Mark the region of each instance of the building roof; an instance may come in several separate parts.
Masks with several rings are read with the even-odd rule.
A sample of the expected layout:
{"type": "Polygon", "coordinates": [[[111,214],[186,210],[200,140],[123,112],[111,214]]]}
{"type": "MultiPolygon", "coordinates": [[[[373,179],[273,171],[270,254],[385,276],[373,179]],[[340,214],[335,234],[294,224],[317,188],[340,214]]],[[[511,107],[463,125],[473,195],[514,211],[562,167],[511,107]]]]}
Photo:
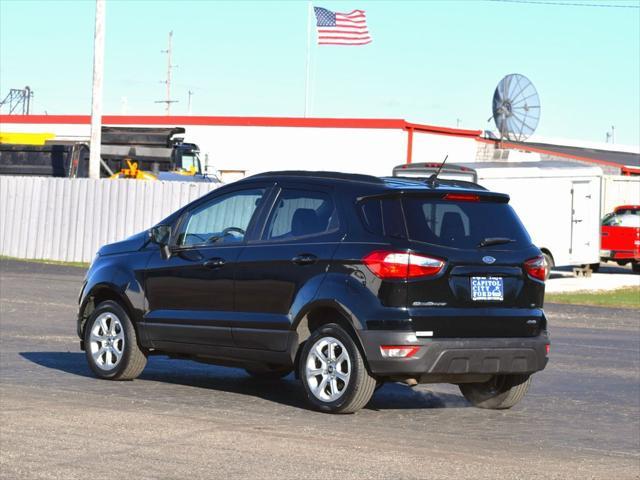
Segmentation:
{"type": "Polygon", "coordinates": [[[640,167],[640,154],[629,152],[625,152],[609,150],[605,150],[582,147],[530,142],[511,142],[517,145],[521,145],[524,148],[534,148],[556,153],[569,157],[578,157],[582,159],[593,160],[601,160],[617,164],[622,167],[626,166],[635,167],[640,167]]]}
{"type": "MultiPolygon", "coordinates": [[[[103,125],[175,125],[230,126],[301,127],[324,128],[356,128],[397,129],[453,136],[475,138],[482,134],[481,130],[473,130],[445,127],[408,122],[403,119],[351,118],[280,117],[251,117],[229,116],[151,116],[129,115],[105,115],[102,119],[103,125]]],[[[90,115],[0,115],[0,123],[29,124],[90,124],[90,115]]]]}

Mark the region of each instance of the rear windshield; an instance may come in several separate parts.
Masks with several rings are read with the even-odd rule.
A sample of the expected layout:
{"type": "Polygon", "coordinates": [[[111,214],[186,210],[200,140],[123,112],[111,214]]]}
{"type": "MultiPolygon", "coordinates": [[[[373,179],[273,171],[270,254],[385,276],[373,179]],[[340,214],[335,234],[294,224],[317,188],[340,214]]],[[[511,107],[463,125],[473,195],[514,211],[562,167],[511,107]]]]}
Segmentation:
{"type": "Polygon", "coordinates": [[[409,239],[441,246],[465,249],[473,249],[484,246],[488,248],[502,248],[525,247],[531,245],[531,240],[524,227],[512,208],[507,203],[483,202],[459,202],[429,198],[402,198],[409,239]]]}

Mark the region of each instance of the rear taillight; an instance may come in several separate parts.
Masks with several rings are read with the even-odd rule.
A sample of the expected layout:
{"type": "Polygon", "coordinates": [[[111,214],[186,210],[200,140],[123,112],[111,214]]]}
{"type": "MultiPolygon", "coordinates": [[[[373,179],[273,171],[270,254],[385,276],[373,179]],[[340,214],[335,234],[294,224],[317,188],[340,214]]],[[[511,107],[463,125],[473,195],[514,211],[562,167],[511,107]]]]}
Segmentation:
{"type": "Polygon", "coordinates": [[[419,351],[420,347],[416,346],[407,346],[385,345],[380,346],[381,355],[386,358],[408,358],[413,356],[419,351]]]}
{"type": "Polygon", "coordinates": [[[369,269],[373,273],[380,278],[387,279],[403,279],[419,277],[433,276],[439,273],[444,266],[444,261],[430,257],[413,253],[392,251],[374,251],[363,258],[363,262],[369,269]]]}
{"type": "Polygon", "coordinates": [[[526,261],[524,264],[525,270],[528,275],[533,278],[544,282],[546,280],[548,271],[548,266],[543,256],[539,256],[526,261]]]}

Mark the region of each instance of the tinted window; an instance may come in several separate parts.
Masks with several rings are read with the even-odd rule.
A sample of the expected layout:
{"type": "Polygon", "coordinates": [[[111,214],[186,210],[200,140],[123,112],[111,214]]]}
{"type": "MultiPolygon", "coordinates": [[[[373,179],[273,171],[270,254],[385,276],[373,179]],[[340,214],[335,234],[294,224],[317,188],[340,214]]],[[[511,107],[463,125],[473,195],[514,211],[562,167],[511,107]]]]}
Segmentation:
{"type": "Polygon", "coordinates": [[[372,233],[383,236],[396,237],[404,238],[406,236],[401,206],[398,199],[372,199],[364,202],[361,206],[361,211],[364,224],[366,229],[372,233]]]}
{"type": "Polygon", "coordinates": [[[491,238],[501,238],[513,240],[509,243],[496,244],[496,248],[512,246],[527,246],[531,244],[531,240],[515,212],[508,204],[488,202],[455,202],[437,199],[417,198],[405,198],[403,201],[409,235],[410,239],[441,246],[468,249],[477,248],[483,240],[491,238]]]}
{"type": "Polygon", "coordinates": [[[219,197],[201,206],[189,213],[187,218],[182,222],[177,244],[183,246],[242,242],[251,218],[264,194],[264,189],[252,189],[232,193],[219,197]]]}
{"type": "Polygon", "coordinates": [[[301,190],[285,189],[278,198],[275,209],[271,215],[264,234],[264,240],[285,240],[291,238],[319,235],[338,228],[338,219],[334,203],[330,195],[324,192],[306,191],[301,190]]]}

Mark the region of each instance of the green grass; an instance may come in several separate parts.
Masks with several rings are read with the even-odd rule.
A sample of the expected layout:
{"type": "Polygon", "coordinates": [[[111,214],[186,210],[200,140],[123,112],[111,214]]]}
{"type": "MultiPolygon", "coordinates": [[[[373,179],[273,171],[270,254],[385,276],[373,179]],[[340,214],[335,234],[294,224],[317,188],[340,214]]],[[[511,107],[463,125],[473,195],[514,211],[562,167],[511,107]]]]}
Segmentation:
{"type": "Polygon", "coordinates": [[[545,295],[545,302],[556,303],[613,307],[630,308],[640,308],[640,287],[628,287],[615,290],[603,292],[586,292],[588,291],[565,293],[553,293],[545,295]]]}
{"type": "Polygon", "coordinates": [[[58,265],[75,267],[82,268],[88,268],[90,265],[90,263],[80,262],[68,262],[51,260],[29,259],[25,259],[19,258],[0,255],[0,262],[6,260],[19,261],[23,262],[38,263],[54,265],[58,265]]]}

